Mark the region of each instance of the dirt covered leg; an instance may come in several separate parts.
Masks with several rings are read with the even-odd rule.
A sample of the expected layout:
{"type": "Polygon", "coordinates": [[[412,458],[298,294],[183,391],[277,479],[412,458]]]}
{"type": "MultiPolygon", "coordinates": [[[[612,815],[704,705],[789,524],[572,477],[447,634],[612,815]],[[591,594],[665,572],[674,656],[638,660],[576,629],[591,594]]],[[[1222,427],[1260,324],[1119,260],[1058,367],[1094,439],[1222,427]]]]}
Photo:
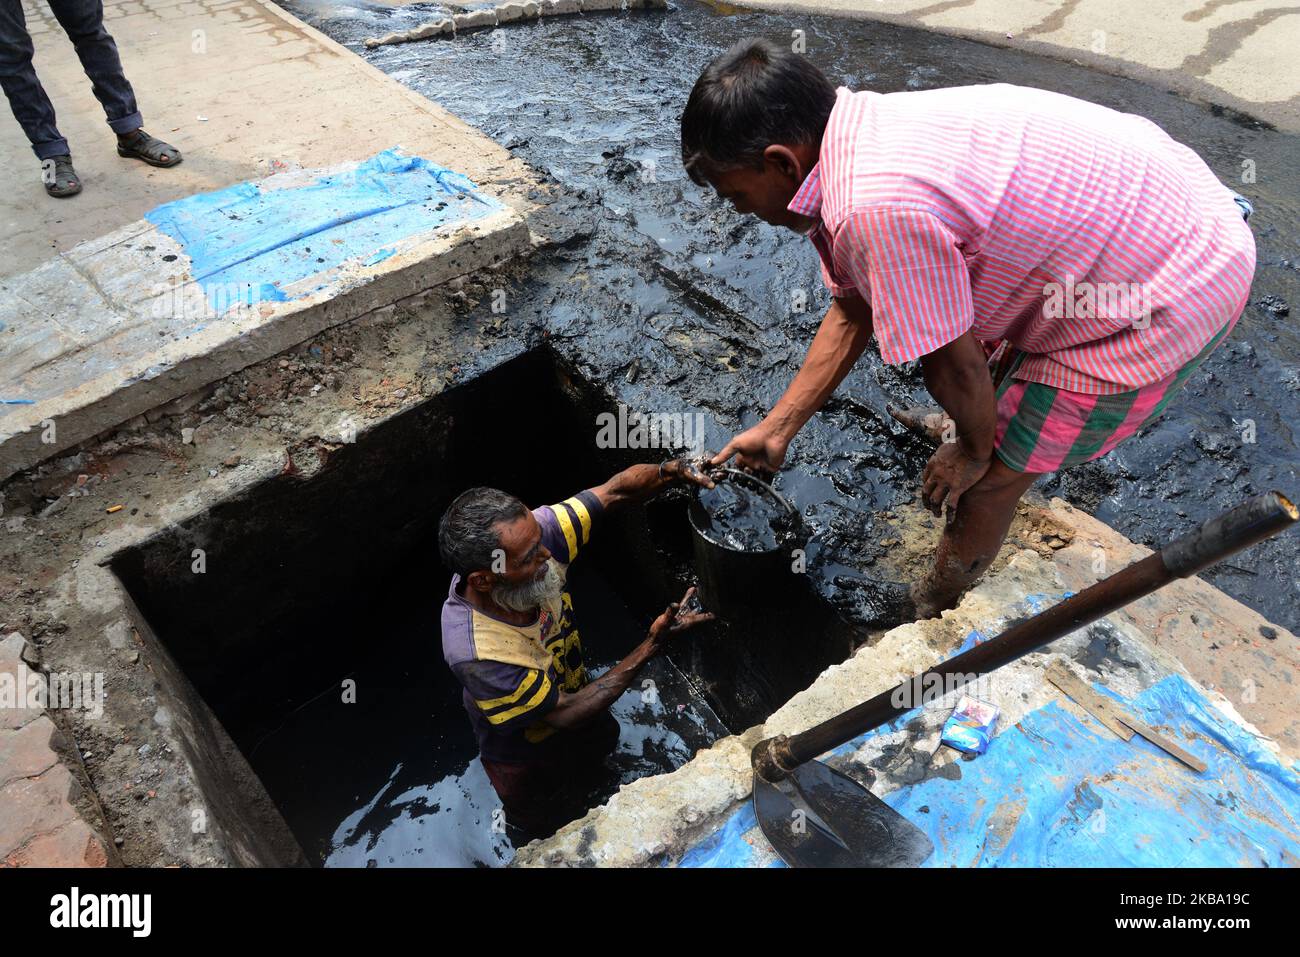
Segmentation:
{"type": "Polygon", "coordinates": [[[946,526],[936,551],[934,566],[928,575],[911,590],[918,619],[931,618],[955,606],[962,592],[979,578],[994,560],[1006,536],[1020,498],[1041,474],[1016,472],[995,458],[988,472],[960,498],[956,512],[946,526]]]}

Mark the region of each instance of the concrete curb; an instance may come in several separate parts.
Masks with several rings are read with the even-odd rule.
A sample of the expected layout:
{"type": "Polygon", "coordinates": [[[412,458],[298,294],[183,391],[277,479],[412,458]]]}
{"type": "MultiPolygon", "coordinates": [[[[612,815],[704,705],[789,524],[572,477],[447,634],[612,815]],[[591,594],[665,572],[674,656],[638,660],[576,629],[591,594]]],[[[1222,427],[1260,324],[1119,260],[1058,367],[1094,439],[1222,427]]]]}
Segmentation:
{"type": "MultiPolygon", "coordinates": [[[[319,332],[528,249],[531,235],[519,213],[504,206],[476,219],[460,220],[392,242],[380,261],[352,260],[285,287],[290,298],[279,302],[236,303],[219,315],[209,315],[203,286],[194,281],[185,249],[151,223],[140,220],[97,240],[88,241],[36,270],[0,281],[2,328],[7,327],[6,385],[29,403],[0,409],[0,481],[149,410],[304,341],[319,332]]],[[[258,181],[264,191],[297,186],[326,171],[294,171],[258,181]]]]}

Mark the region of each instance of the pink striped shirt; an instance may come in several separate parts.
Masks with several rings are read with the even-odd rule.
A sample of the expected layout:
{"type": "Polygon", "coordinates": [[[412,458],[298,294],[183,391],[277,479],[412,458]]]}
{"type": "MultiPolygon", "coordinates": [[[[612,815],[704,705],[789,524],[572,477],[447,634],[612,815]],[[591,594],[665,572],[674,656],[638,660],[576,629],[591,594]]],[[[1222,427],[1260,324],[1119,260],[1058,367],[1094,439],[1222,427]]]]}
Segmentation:
{"type": "Polygon", "coordinates": [[[1051,92],[1002,84],[886,94],[839,89],[816,164],[788,208],[819,221],[810,235],[822,259],[823,277],[834,296],[860,295],[871,303],[875,333],[883,360],[894,365],[923,356],[971,329],[981,341],[1004,339],[1027,354],[1015,377],[1092,395],[1125,391],[1163,379],[1191,359],[1245,304],[1254,270],[1256,247],[1231,193],[1196,154],[1146,119],[1051,92]]]}

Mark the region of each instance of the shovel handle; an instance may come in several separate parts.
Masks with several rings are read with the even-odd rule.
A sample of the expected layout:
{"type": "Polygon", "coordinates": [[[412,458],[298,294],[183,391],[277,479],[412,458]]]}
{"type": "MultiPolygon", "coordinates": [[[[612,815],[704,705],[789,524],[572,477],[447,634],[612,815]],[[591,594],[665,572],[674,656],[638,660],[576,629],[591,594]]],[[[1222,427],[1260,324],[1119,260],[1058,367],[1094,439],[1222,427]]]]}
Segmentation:
{"type": "Polygon", "coordinates": [[[1162,587],[1174,579],[1187,577],[1291,526],[1300,516],[1296,506],[1277,491],[1254,497],[1150,555],[1039,614],[1018,623],[996,636],[826,721],[791,737],[781,735],[758,742],[751,755],[754,770],[767,781],[778,782],[796,767],[916,708],[939,700],[950,691],[1042,647],[1162,587]]]}

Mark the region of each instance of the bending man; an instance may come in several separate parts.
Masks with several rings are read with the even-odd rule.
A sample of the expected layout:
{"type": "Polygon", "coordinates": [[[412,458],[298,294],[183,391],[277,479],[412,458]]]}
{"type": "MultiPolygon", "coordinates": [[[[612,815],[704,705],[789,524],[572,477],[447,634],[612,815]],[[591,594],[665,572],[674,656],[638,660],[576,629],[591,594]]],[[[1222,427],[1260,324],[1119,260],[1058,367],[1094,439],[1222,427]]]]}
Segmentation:
{"type": "Polygon", "coordinates": [[[1102,456],[1161,412],[1188,377],[1230,331],[1247,302],[1256,257],[1246,201],[1221,184],[1200,158],[1146,119],[1043,90],[997,85],[885,94],[837,89],[806,59],[765,41],[750,39],[711,62],[694,86],[681,120],[683,162],[695,183],[711,186],[739,210],[810,237],[834,299],[793,382],[762,422],[735,437],[715,459],[773,471],[782,465],[790,440],[831,395],[874,336],[886,364],[919,361],[926,385],[952,425],[921,475],[923,500],[937,516],[946,507],[948,520],[929,576],[912,590],[918,616],[929,617],[950,606],[991,563],[1007,533],[1018,499],[1040,476],[1102,456]]]}

